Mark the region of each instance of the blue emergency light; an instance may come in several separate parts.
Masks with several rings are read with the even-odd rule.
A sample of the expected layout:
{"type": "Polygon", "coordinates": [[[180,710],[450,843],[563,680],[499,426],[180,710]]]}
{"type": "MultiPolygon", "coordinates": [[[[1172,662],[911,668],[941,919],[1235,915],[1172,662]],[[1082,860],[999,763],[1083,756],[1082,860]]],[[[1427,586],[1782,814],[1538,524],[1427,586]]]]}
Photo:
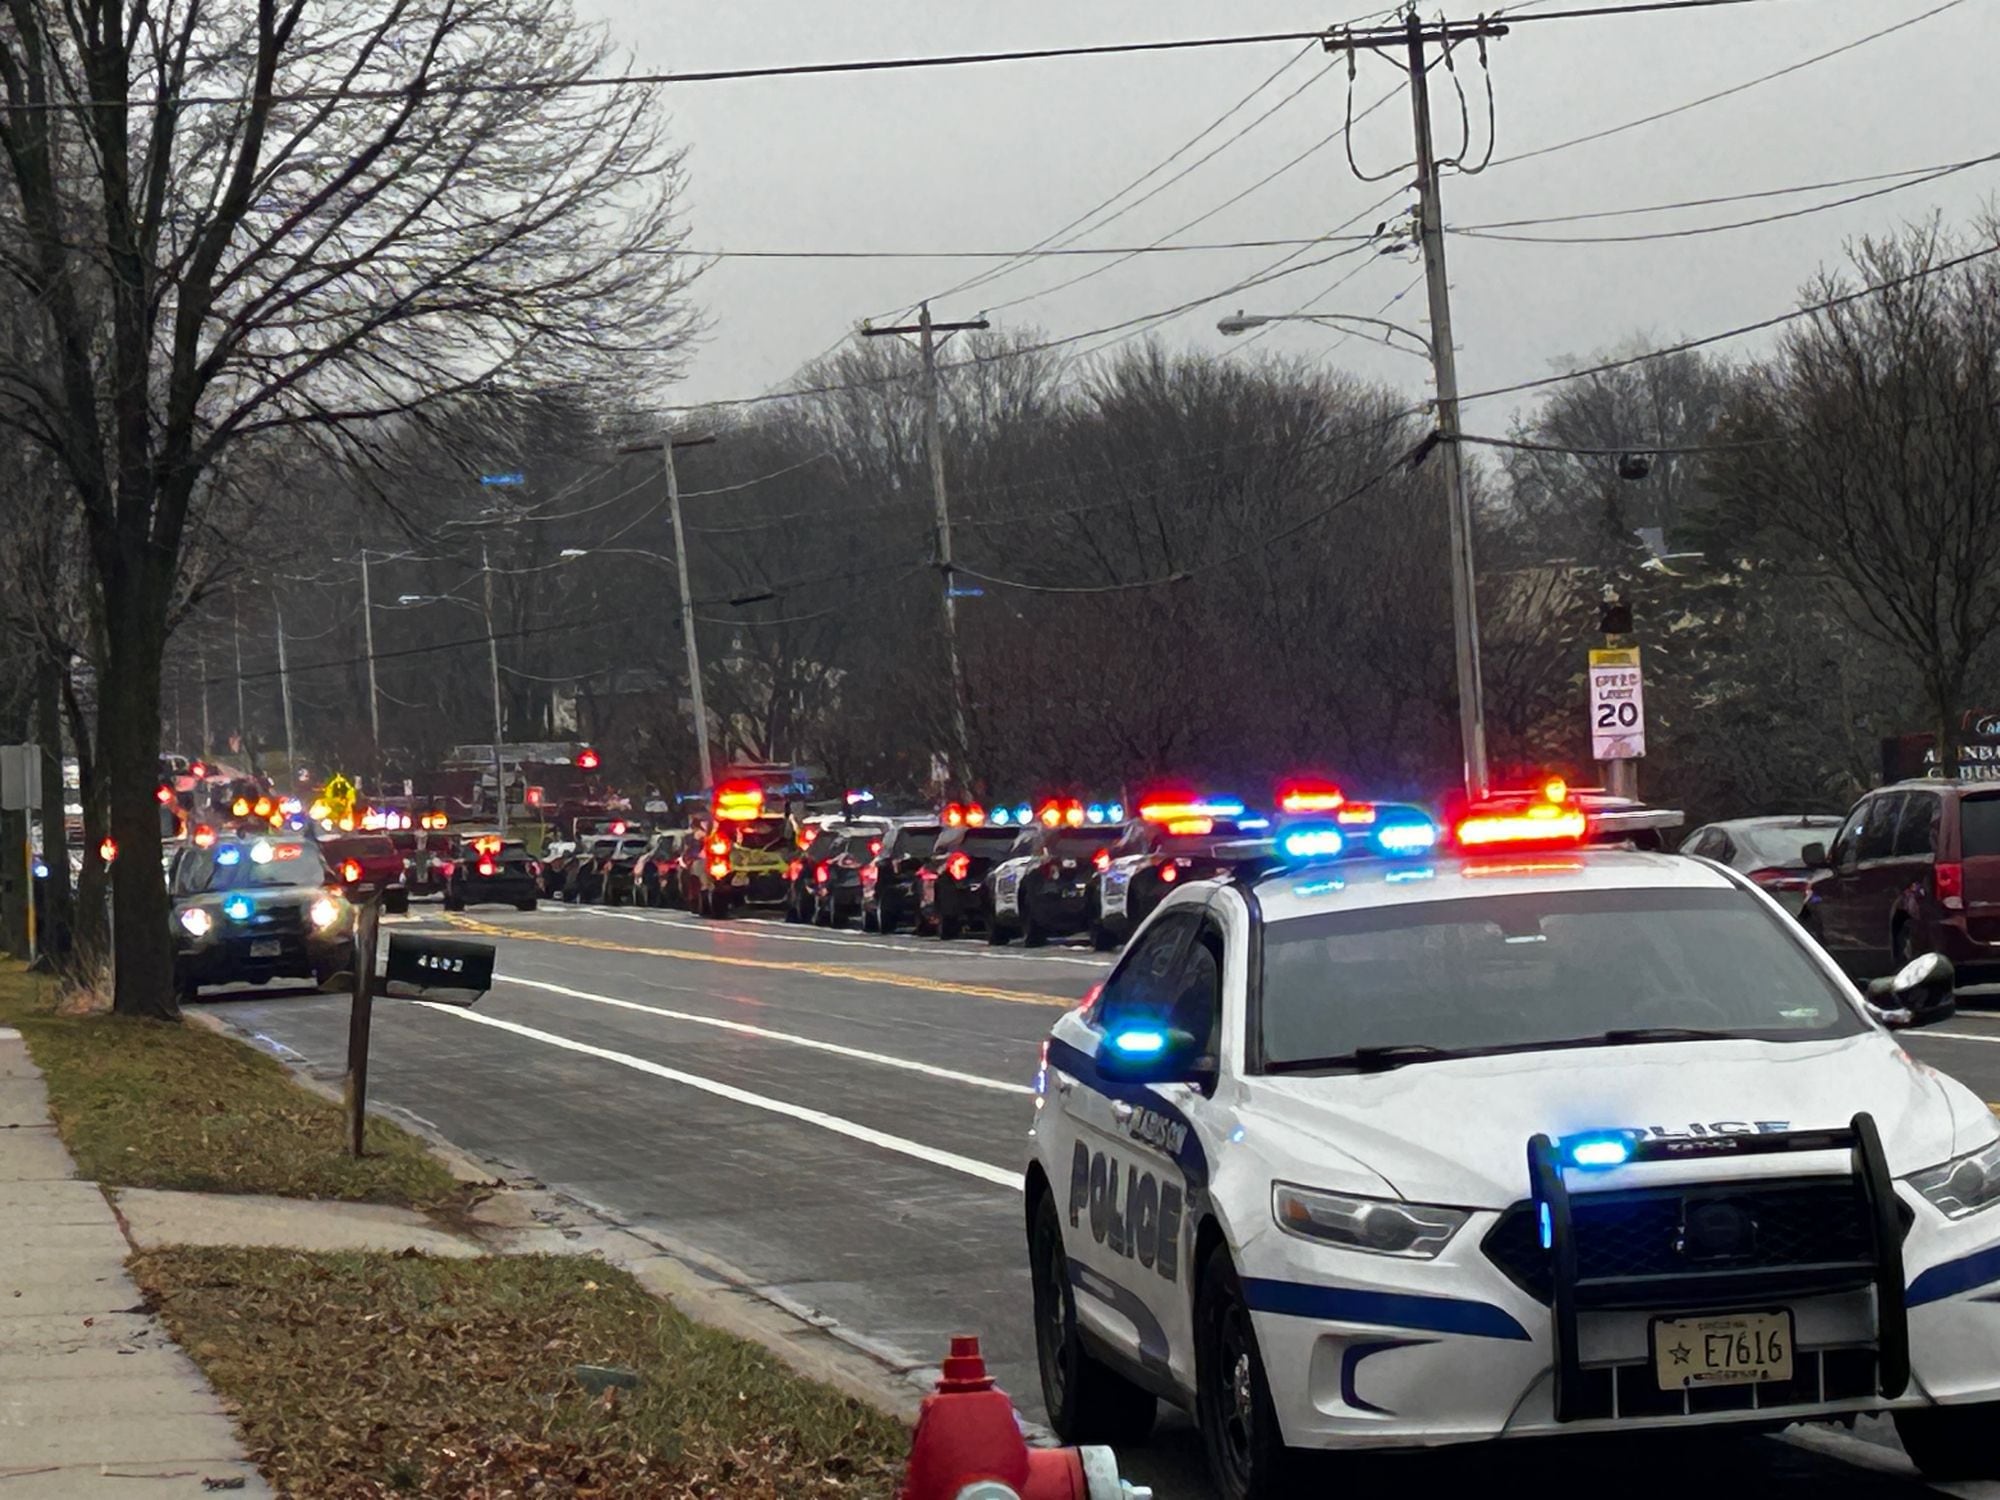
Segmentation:
{"type": "Polygon", "coordinates": [[[1120,823],[1125,821],[1125,809],[1122,803],[1112,802],[1105,809],[1107,821],[1113,823],[1120,823]]]}
{"type": "Polygon", "coordinates": [[[1570,1137],[1562,1144],[1570,1165],[1580,1169],[1599,1170],[1614,1168],[1625,1164],[1631,1157],[1633,1148],[1630,1138],[1623,1133],[1603,1132],[1570,1137]]]}
{"type": "Polygon", "coordinates": [[[241,858],[241,852],[239,848],[233,847],[225,847],[216,852],[215,861],[218,866],[231,867],[237,865],[241,858]]]}
{"type": "Polygon", "coordinates": [[[1011,810],[1003,806],[994,808],[989,815],[988,822],[994,826],[1008,826],[1012,817],[1011,810]]]}
{"type": "Polygon", "coordinates": [[[252,904],[248,898],[239,893],[230,897],[224,904],[224,914],[235,922],[247,921],[252,914],[252,904]]]}
{"type": "Polygon", "coordinates": [[[1166,1045],[1165,1033],[1157,1029],[1123,1030],[1110,1036],[1110,1044],[1115,1050],[1127,1056],[1154,1056],[1162,1052],[1166,1045]]]}
{"type": "Polygon", "coordinates": [[[1106,821],[1107,813],[1104,804],[1094,803],[1088,806],[1085,813],[1087,822],[1092,825],[1101,825],[1106,821]]]}
{"type": "Polygon", "coordinates": [[[1346,839],[1337,828],[1323,826],[1305,826],[1288,831],[1280,840],[1280,849],[1287,858],[1300,860],[1337,857],[1346,846],[1346,839]]]}
{"type": "Polygon", "coordinates": [[[1438,829],[1429,821],[1414,821],[1388,823],[1378,828],[1373,835],[1375,845],[1384,855],[1407,855],[1427,852],[1435,846],[1438,836],[1438,829]]]}

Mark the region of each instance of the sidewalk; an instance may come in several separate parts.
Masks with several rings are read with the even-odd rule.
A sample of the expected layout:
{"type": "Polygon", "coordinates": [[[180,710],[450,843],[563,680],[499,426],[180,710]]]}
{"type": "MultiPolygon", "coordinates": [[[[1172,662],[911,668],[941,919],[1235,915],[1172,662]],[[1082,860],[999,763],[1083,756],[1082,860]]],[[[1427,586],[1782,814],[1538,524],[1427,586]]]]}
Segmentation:
{"type": "Polygon", "coordinates": [[[0,1500],[90,1500],[97,1496],[269,1495],[213,1389],[145,1308],[123,1265],[131,1247],[99,1186],[80,1179],[48,1116],[44,1085],[17,1031],[0,1026],[0,1233],[0,1500]]]}

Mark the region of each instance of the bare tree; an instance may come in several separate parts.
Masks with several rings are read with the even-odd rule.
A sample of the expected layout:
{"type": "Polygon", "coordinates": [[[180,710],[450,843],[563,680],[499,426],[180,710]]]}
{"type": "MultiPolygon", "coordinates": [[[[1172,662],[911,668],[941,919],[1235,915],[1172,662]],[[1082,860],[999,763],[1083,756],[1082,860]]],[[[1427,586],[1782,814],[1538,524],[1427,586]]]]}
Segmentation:
{"type": "Polygon", "coordinates": [[[1,268],[33,303],[50,359],[0,361],[0,419],[55,453],[78,499],[106,638],[97,739],[122,857],[115,866],[117,1009],[170,1016],[171,949],[152,801],[164,651],[204,474],[236,444],[283,427],[316,431],[330,445],[366,448],[377,425],[466,392],[549,383],[589,384],[613,357],[625,382],[662,370],[685,332],[672,210],[680,166],[646,90],[587,82],[613,68],[602,32],[578,27],[567,0],[7,0],[0,36],[1,268]]]}
{"type": "MultiPolygon", "coordinates": [[[[1721,436],[1725,445],[1713,464],[1715,547],[1734,546],[1746,555],[1767,544],[1792,570],[1827,581],[1853,626],[1891,650],[1919,686],[1937,731],[1940,763],[1954,764],[1953,739],[1976,672],[2000,643],[2000,409],[2000,263],[1961,255],[1964,246],[1933,225],[1890,240],[1864,240],[1852,256],[1861,281],[1882,290],[1826,306],[1788,332],[1774,356],[1756,368],[1721,436]]],[[[1849,278],[1827,275],[1805,289],[1808,302],[1826,303],[1856,290],[1849,278]]],[[[1989,247],[2000,227],[1988,224],[1978,238],[1989,247]]]]}

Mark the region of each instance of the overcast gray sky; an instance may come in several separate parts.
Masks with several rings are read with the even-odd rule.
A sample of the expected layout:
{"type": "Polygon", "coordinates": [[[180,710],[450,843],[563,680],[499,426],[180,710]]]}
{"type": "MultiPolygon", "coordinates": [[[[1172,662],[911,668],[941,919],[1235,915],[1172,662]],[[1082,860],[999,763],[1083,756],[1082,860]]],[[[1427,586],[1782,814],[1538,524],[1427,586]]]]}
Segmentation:
{"type": "MultiPolygon", "coordinates": [[[[1486,174],[1445,180],[1446,223],[1474,224],[1757,191],[1956,161],[2000,150],[2000,99],[1989,74],[2000,45],[2000,0],[1964,0],[1891,36],[1715,103],[1587,145],[1507,164],[1504,158],[1692,101],[1937,8],[1943,0],[1773,0],[1688,14],[1525,24],[1490,48],[1500,160],[1486,174]]],[[[675,134],[689,148],[688,244],[701,249],[917,250],[1025,248],[1148,170],[1280,69],[1298,47],[1277,44],[1177,54],[1005,64],[910,73],[681,85],[668,90],[675,134]]],[[[1963,223],[2000,194],[1998,164],[1844,208],[1736,232],[1641,244],[1546,245],[1454,238],[1448,246],[1462,387],[1469,391],[1531,377],[1637,334],[1660,342],[1752,321],[1793,306],[1802,280],[1841,259],[1844,240],[1937,211],[1963,223]]],[[[1360,13],[1272,1],[1019,0],[1004,6],[920,0],[577,0],[648,71],[1304,29],[1360,13]]],[[[711,327],[671,402],[708,401],[779,387],[861,317],[893,312],[981,270],[981,263],[736,261],[717,265],[693,289],[711,327]]],[[[1045,258],[933,307],[940,319],[992,311],[996,325],[1075,333],[1187,302],[1263,270],[1288,252],[1268,249],[1139,257],[1065,291],[1049,289],[1101,262],[1045,258]]],[[[1142,245],[1221,204],[1338,127],[1348,94],[1343,62],[1197,170],[1080,243],[1142,245]]],[[[1158,330],[1171,343],[1240,348],[1214,331],[1225,311],[1287,313],[1303,305],[1371,314],[1402,293],[1390,316],[1425,326],[1419,267],[1409,255],[1336,260],[1173,319],[1158,330]]],[[[1409,178],[1357,182],[1337,140],[1178,239],[1196,242],[1323,235],[1409,178]]],[[[1316,356],[1417,390],[1429,384],[1421,364],[1316,326],[1276,329],[1255,348],[1316,356]]],[[[1844,196],[1830,192],[1522,233],[1624,233],[1732,221],[1844,196]]],[[[1411,112],[1399,95],[1354,130],[1361,169],[1381,173],[1409,159],[1411,112]]],[[[1174,169],[1186,165],[1329,65],[1318,52],[1300,59],[1174,169]]],[[[1400,72],[1364,56],[1356,86],[1356,109],[1401,86],[1400,72]]],[[[1457,59],[1475,105],[1475,157],[1485,144],[1475,55],[1457,59]]],[[[1458,140],[1455,98],[1435,101],[1441,152],[1458,140]]],[[[1496,429],[1513,403],[1501,400],[1467,413],[1468,428],[1496,429]]],[[[1395,204],[1364,216],[1370,230],[1395,204]]]]}

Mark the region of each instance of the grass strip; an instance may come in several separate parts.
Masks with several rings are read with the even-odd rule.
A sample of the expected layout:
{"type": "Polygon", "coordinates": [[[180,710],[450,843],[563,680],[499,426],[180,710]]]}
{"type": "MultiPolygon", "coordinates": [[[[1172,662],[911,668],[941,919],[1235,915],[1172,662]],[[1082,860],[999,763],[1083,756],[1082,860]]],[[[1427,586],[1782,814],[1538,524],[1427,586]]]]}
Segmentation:
{"type": "Polygon", "coordinates": [[[595,1258],[539,1256],[460,1260],[381,1254],[310,1254],[279,1250],[171,1249],[136,1255],[131,1268],[171,1331],[234,1407],[252,1456],[281,1494],[323,1500],[400,1495],[653,1500],[857,1500],[894,1494],[908,1435],[894,1419],[794,1373],[757,1346],[694,1322],[595,1258]],[[578,1366],[610,1367],[637,1375],[631,1387],[586,1388],[578,1366]]]}
{"type": "Polygon", "coordinates": [[[358,1161],[346,1155],[344,1114],[339,1105],[298,1086],[274,1058],[202,1026],[133,1020],[106,1014],[57,1014],[57,988],[13,963],[0,963],[0,1024],[19,1028],[46,1082],[51,1112],[82,1176],[108,1185],[261,1194],[385,1203],[416,1208],[449,1206],[462,1200],[465,1191],[415,1136],[376,1116],[366,1122],[367,1155],[358,1161]]]}

